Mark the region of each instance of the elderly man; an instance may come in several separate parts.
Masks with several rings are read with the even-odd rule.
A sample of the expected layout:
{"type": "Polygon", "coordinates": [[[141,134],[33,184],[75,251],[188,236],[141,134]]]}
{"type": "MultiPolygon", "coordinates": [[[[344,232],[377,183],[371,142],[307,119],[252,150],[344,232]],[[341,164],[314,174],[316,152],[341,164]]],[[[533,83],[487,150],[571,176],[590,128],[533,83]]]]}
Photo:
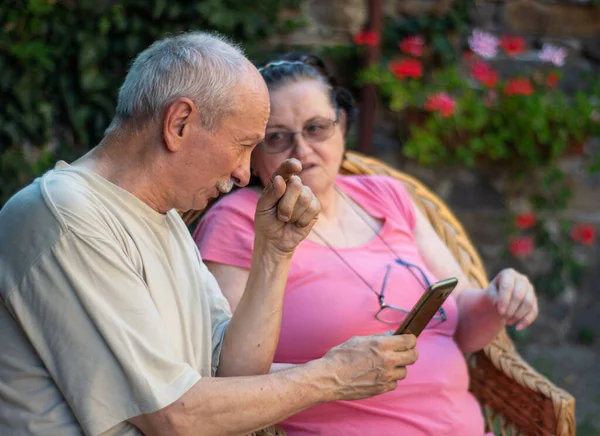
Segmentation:
{"type": "Polygon", "coordinates": [[[238,49],[217,36],[193,32],[156,42],[136,58],[120,91],[115,119],[100,144],[71,165],[63,162],[14,196],[0,213],[0,435],[119,435],[240,434],[261,428],[324,401],[363,398],[391,390],[416,358],[413,336],[356,337],[315,362],[268,375],[279,333],[283,291],[294,248],[309,232],[319,213],[318,202],[295,174],[301,170],[299,162],[290,159],[281,166],[262,195],[257,209],[255,250],[246,292],[233,317],[212,275],[202,263],[194,243],[176,210],[204,209],[209,199],[248,182],[250,153],[262,139],[269,113],[269,96],[261,76],[238,49]]]}

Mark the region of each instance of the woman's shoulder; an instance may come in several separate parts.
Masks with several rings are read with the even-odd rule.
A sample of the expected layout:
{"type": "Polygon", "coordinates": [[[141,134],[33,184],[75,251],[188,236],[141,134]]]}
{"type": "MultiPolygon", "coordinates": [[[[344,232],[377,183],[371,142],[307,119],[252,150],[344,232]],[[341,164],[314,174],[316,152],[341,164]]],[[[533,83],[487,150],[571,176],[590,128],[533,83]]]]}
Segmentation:
{"type": "Polygon", "coordinates": [[[355,199],[359,204],[378,215],[392,218],[398,221],[406,222],[410,228],[414,230],[415,224],[415,219],[414,204],[411,196],[404,185],[403,182],[391,176],[385,175],[353,175],[351,176],[339,176],[337,180],[338,185],[349,195],[355,199]]]}
{"type": "Polygon", "coordinates": [[[398,192],[405,194],[406,190],[403,183],[391,176],[377,174],[375,175],[339,175],[336,180],[338,184],[342,187],[357,193],[369,194],[378,197],[392,195],[398,195],[398,192]]]}

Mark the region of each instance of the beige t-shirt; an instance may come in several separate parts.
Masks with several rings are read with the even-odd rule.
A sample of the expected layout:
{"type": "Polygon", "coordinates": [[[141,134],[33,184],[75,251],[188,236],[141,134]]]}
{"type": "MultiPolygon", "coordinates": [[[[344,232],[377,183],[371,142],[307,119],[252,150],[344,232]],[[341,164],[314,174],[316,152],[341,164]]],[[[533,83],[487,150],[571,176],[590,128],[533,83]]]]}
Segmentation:
{"type": "Polygon", "coordinates": [[[201,261],[197,248],[182,220],[174,209],[165,215],[156,212],[134,196],[91,172],[61,163],[12,198],[0,212],[0,435],[138,435],[138,431],[125,420],[163,408],[180,397],[202,377],[214,375],[219,359],[224,332],[231,316],[229,307],[214,278],[201,261]]]}

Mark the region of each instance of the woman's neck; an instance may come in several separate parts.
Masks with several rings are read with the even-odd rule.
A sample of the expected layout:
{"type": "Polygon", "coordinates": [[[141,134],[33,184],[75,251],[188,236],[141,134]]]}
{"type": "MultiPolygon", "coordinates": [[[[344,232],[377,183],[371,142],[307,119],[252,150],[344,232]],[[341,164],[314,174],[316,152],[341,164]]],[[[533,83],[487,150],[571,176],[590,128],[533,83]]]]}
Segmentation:
{"type": "Polygon", "coordinates": [[[321,193],[317,193],[315,194],[320,203],[321,207],[321,211],[319,216],[319,220],[330,222],[338,222],[338,217],[341,199],[339,194],[335,187],[335,184],[332,184],[328,189],[321,193]]]}

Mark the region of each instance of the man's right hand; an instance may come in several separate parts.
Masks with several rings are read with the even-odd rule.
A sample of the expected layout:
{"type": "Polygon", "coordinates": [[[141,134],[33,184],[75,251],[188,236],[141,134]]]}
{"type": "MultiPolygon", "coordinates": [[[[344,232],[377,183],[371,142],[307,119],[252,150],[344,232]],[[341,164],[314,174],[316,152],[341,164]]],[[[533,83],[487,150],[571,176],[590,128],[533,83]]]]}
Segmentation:
{"type": "Polygon", "coordinates": [[[320,367],[319,378],[325,384],[323,388],[328,389],[333,395],[332,400],[356,400],[369,397],[390,391],[396,388],[398,380],[404,379],[407,374],[407,366],[412,364],[417,360],[418,354],[415,348],[416,339],[413,335],[377,336],[354,337],[329,351],[324,357],[313,362],[320,367]]]}
{"type": "Polygon", "coordinates": [[[270,182],[265,188],[258,202],[255,217],[255,227],[257,242],[266,243],[283,253],[288,254],[293,253],[298,244],[307,237],[319,215],[320,209],[319,202],[310,189],[303,184],[298,174],[302,169],[301,163],[296,159],[286,159],[273,174],[270,182]]]}

